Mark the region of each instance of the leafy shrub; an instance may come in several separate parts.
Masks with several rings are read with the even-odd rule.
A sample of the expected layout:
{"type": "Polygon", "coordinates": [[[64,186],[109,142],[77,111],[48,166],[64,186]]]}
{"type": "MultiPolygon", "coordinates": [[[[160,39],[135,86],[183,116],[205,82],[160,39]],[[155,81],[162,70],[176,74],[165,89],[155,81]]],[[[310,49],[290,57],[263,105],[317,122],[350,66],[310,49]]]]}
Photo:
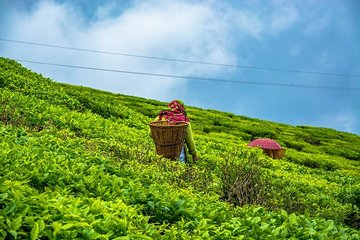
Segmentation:
{"type": "Polygon", "coordinates": [[[210,133],[210,131],[211,131],[209,127],[204,127],[203,130],[204,133],[210,133]]]}
{"type": "Polygon", "coordinates": [[[360,138],[354,134],[340,133],[334,130],[304,127],[300,128],[209,110],[187,107],[194,124],[196,145],[201,160],[193,165],[187,165],[155,156],[153,142],[148,135],[148,123],[165,103],[63,84],[58,84],[26,69],[13,61],[0,58],[0,239],[236,239],[359,239],[358,223],[359,185],[360,166],[358,160],[360,138]],[[284,159],[275,161],[263,155],[259,150],[245,147],[244,141],[257,137],[268,137],[276,139],[276,135],[283,142],[294,142],[305,145],[301,152],[289,148],[284,159]],[[306,135],[316,139],[305,140],[306,135]],[[209,133],[202,131],[208,127],[209,133]]]}
{"type": "Polygon", "coordinates": [[[351,149],[341,148],[336,148],[332,146],[321,146],[322,150],[326,153],[330,155],[340,156],[348,159],[355,160],[360,160],[360,152],[351,149]]]}
{"type": "Polygon", "coordinates": [[[344,221],[345,224],[351,227],[356,229],[360,229],[360,211],[357,209],[352,212],[348,214],[347,215],[344,221]]]}
{"type": "Polygon", "coordinates": [[[251,135],[251,140],[254,140],[258,138],[266,138],[275,139],[277,138],[277,134],[274,132],[268,129],[260,127],[254,126],[249,129],[244,129],[244,132],[251,135]]]}
{"type": "Polygon", "coordinates": [[[319,146],[320,144],[321,146],[321,140],[319,140],[319,139],[315,137],[310,135],[311,136],[306,136],[304,137],[304,141],[313,145],[319,146]]]}
{"type": "Polygon", "coordinates": [[[298,151],[302,151],[305,146],[305,145],[306,144],[302,143],[296,141],[286,140],[284,142],[286,145],[286,147],[291,148],[292,148],[298,151]]]}
{"type": "Polygon", "coordinates": [[[265,194],[267,187],[267,182],[265,178],[266,175],[264,171],[259,168],[259,156],[255,151],[248,154],[240,150],[235,150],[222,157],[225,159],[220,166],[220,172],[223,186],[222,190],[223,198],[226,201],[235,205],[242,206],[246,204],[264,204],[266,201],[265,194]]]}

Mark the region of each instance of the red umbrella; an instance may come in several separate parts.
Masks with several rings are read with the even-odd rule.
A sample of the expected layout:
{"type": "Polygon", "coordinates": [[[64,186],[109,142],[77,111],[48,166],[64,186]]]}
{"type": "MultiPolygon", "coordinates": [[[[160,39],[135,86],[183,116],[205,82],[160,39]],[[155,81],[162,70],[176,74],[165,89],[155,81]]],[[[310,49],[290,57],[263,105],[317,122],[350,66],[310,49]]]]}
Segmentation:
{"type": "Polygon", "coordinates": [[[280,145],[275,141],[271,139],[256,139],[249,143],[248,146],[255,147],[259,147],[263,149],[270,150],[278,150],[282,149],[280,145]]]}

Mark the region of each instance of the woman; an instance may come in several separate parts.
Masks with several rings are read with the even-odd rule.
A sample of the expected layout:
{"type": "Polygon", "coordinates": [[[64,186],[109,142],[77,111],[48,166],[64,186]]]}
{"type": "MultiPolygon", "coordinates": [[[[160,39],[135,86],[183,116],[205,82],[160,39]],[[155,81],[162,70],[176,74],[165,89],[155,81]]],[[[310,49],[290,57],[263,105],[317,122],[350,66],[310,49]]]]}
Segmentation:
{"type": "MultiPolygon", "coordinates": [[[[155,121],[166,121],[172,124],[175,124],[179,122],[187,122],[188,124],[186,132],[185,141],[185,142],[190,154],[192,157],[193,161],[197,161],[198,159],[196,152],[195,147],[192,130],[189,118],[187,116],[184,105],[181,100],[173,100],[168,104],[169,110],[164,110],[160,111],[159,115],[155,118],[155,121]]],[[[188,161],[187,155],[184,145],[180,154],[179,161],[184,162],[188,161]]]]}

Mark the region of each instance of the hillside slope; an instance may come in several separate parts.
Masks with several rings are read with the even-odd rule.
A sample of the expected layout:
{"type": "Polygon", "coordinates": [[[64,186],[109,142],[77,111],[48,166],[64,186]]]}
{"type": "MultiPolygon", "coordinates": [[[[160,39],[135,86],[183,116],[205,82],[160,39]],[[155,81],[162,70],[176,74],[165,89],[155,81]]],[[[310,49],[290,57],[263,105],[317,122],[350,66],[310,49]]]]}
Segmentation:
{"type": "Polygon", "coordinates": [[[199,162],[187,165],[155,156],[152,139],[148,136],[148,124],[167,104],[157,101],[105,92],[87,88],[57,83],[29,70],[12,60],[0,58],[0,239],[167,239],[290,239],[360,239],[360,136],[323,128],[289,126],[212,110],[205,110],[193,107],[187,108],[194,129],[196,146],[201,158],[199,162]],[[248,141],[261,137],[271,137],[287,148],[286,158],[275,160],[264,156],[260,150],[246,147],[248,141]]]}

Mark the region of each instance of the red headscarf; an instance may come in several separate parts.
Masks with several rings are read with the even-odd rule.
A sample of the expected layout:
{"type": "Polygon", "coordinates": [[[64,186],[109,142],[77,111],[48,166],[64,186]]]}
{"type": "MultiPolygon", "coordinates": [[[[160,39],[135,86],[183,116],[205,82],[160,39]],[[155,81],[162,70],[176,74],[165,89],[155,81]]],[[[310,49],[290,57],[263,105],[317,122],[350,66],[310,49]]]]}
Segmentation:
{"type": "Polygon", "coordinates": [[[159,120],[161,121],[163,117],[164,117],[166,121],[172,124],[175,124],[181,122],[187,122],[191,121],[187,118],[187,115],[184,106],[182,102],[178,100],[174,100],[168,104],[168,107],[172,109],[170,110],[162,110],[159,114],[159,120]]]}

